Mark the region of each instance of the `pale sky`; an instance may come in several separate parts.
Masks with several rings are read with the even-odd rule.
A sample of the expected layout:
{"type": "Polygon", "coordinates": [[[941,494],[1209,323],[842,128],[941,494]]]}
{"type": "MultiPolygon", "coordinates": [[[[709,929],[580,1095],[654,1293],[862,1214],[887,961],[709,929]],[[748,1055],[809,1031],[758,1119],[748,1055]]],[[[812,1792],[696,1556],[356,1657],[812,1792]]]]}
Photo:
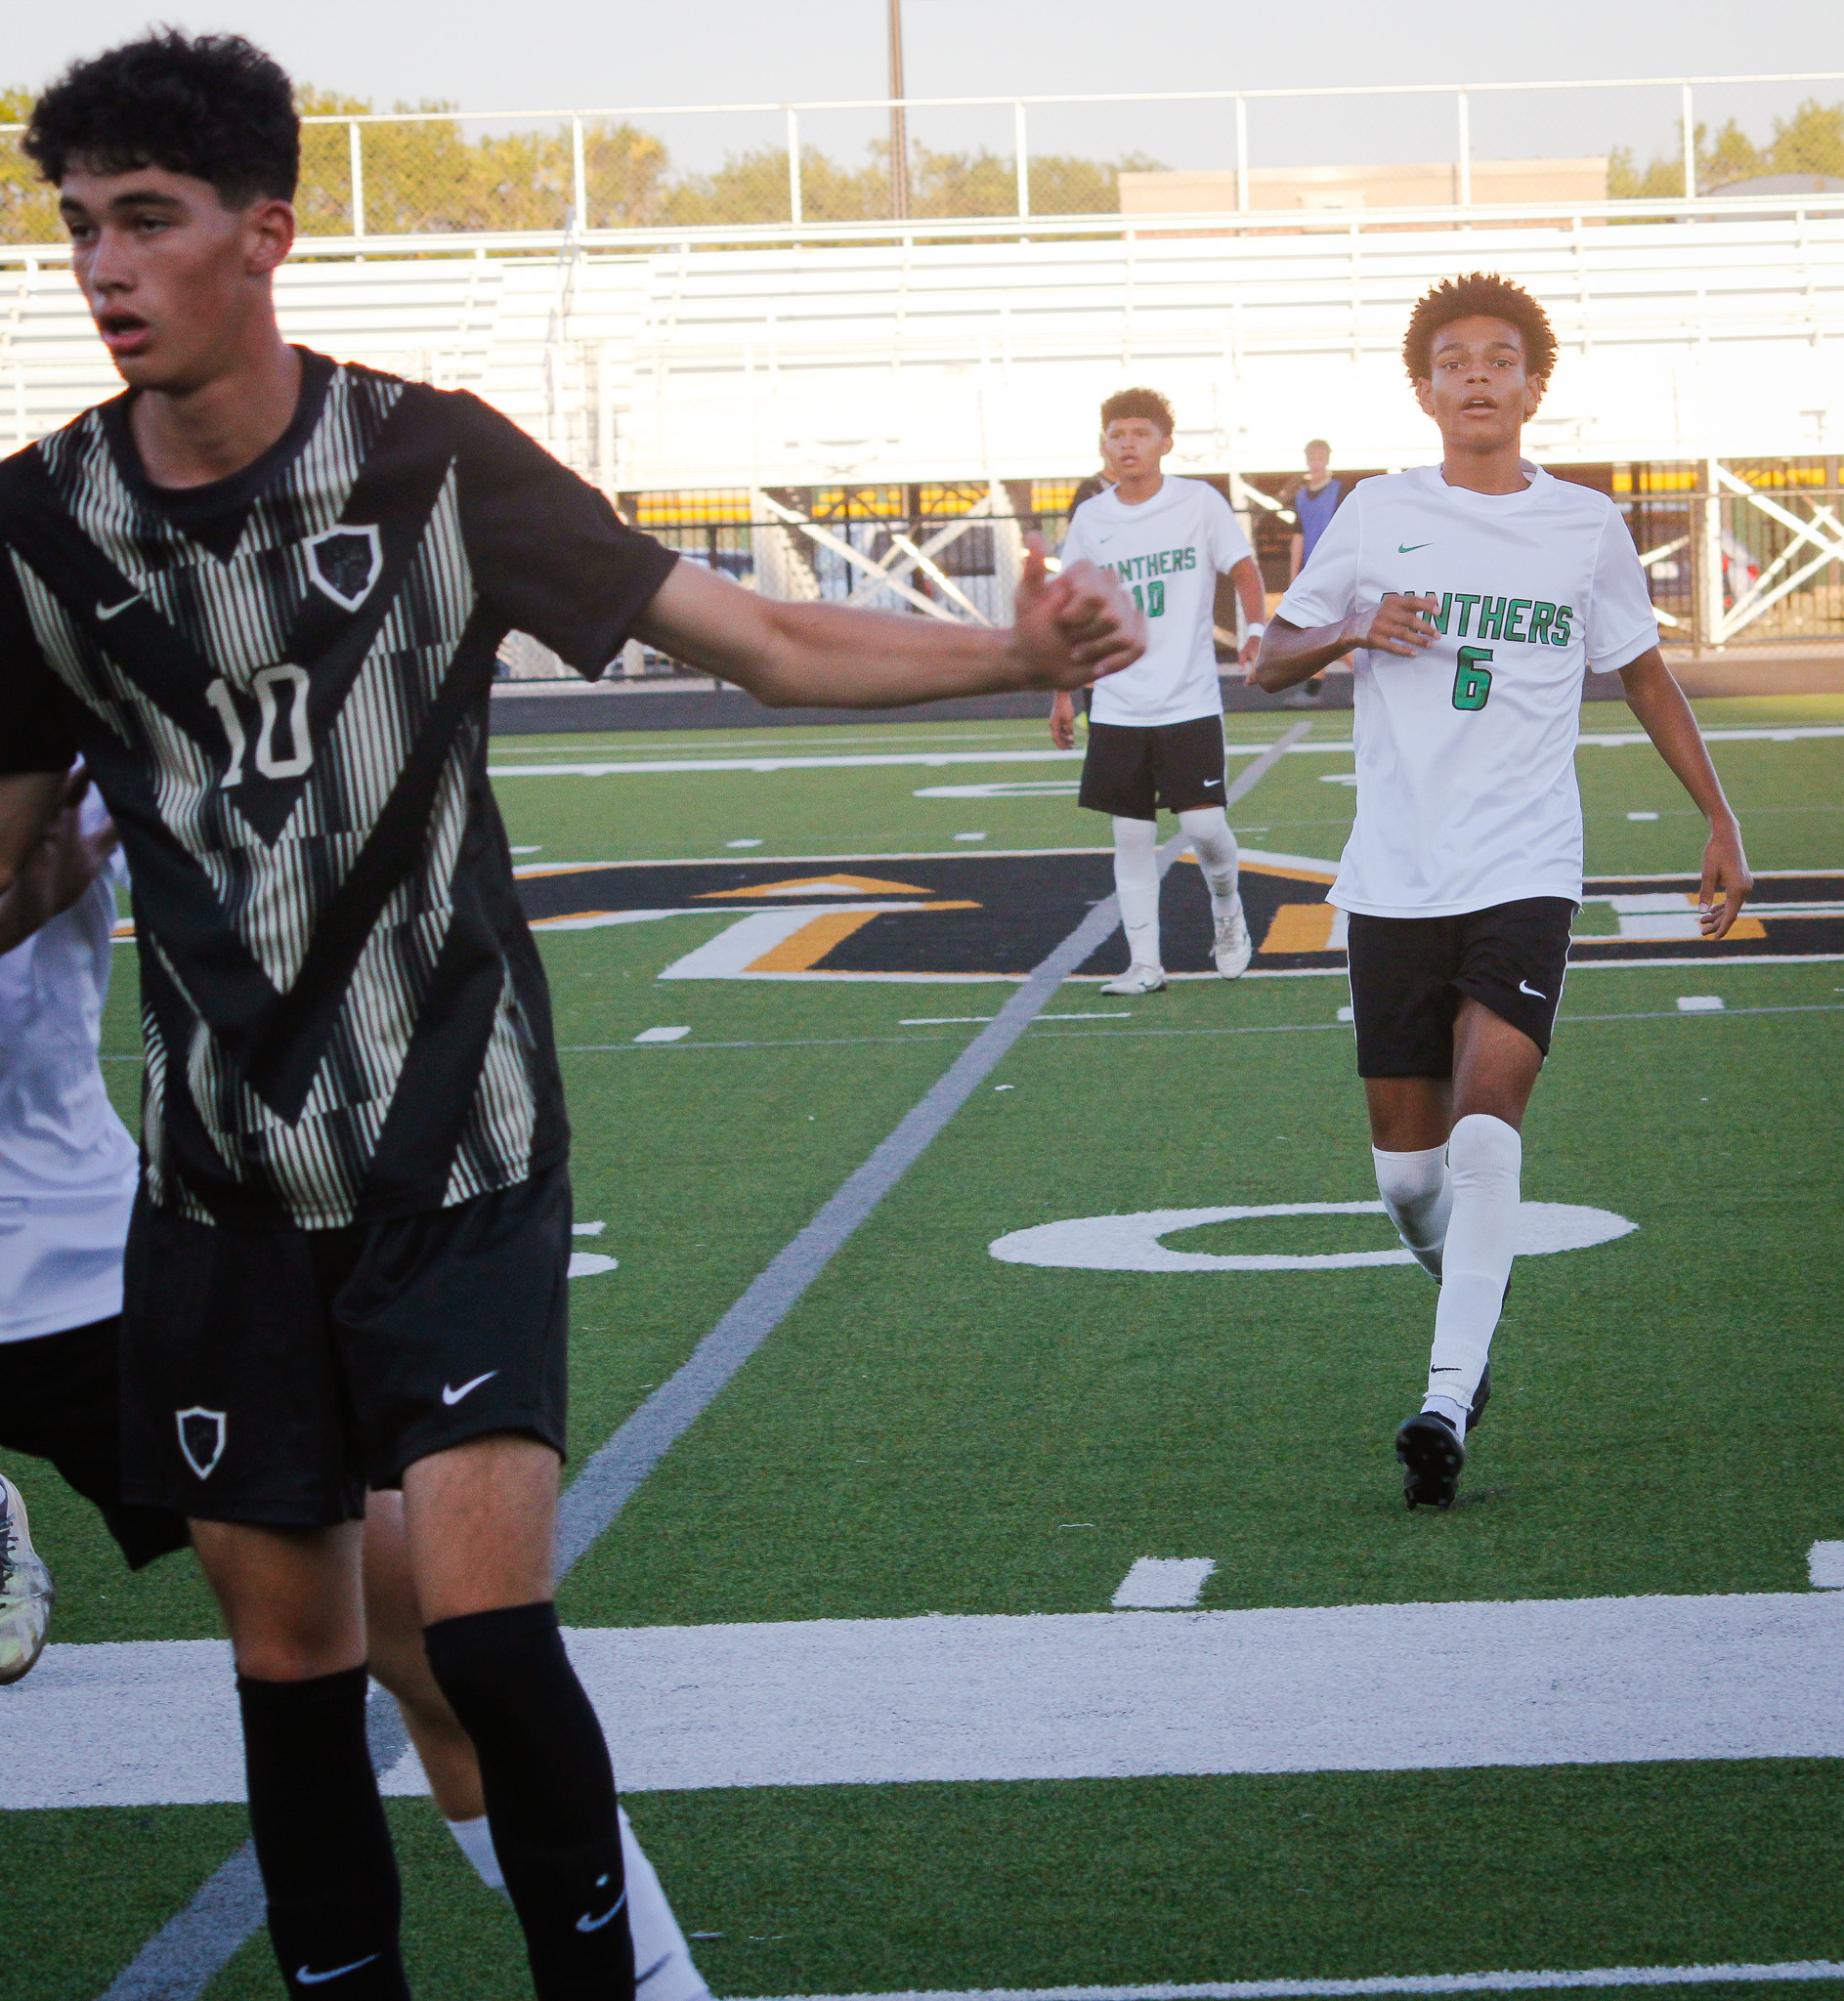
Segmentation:
{"type": "MultiPolygon", "coordinates": [[[[1257,7],[1214,0],[905,0],[908,92],[928,96],[1608,78],[1844,70],[1844,13],[1837,0],[1785,0],[1746,9],[1724,0],[1523,0],[1523,4],[1454,9],[1376,4],[1377,0],[1267,0],[1257,7]]],[[[87,0],[78,8],[11,3],[0,60],[0,81],[39,86],[71,59],[138,33],[152,15],[193,29],[234,28],[266,46],[300,79],[388,103],[431,98],[489,111],[881,96],[886,72],[885,0],[605,0],[312,0],[87,0]]],[[[1677,93],[1571,92],[1476,101],[1473,144],[1481,155],[1596,153],[1624,140],[1646,155],[1673,145],[1677,93]]],[[[1422,99],[1360,108],[1320,99],[1316,106],[1256,107],[1250,120],[1254,164],[1453,157],[1453,112],[1422,99]]],[[[1229,164],[1224,113],[1139,110],[1046,113],[1036,122],[1032,146],[1106,156],[1137,148],[1175,165],[1229,164]]],[[[659,125],[679,163],[707,165],[728,151],[782,139],[777,119],[709,116],[659,125]]],[[[924,143],[1010,150],[1010,111],[918,118],[913,135],[924,143]]],[[[1736,114],[1757,138],[1802,94],[1789,86],[1709,91],[1711,122],[1736,114]]],[[[857,156],[879,120],[840,114],[808,120],[806,138],[844,158],[857,156]]],[[[1844,80],[1810,94],[1844,99],[1844,80]]]]}

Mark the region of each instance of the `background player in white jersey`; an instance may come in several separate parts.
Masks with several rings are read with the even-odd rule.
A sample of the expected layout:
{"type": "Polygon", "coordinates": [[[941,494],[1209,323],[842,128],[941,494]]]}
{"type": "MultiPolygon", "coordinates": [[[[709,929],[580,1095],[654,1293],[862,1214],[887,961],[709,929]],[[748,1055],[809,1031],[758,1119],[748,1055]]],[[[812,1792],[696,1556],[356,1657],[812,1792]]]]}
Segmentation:
{"type": "MultiPolygon", "coordinates": [[[[1147,648],[1138,663],[1095,689],[1079,804],[1112,817],[1116,886],[1129,953],[1127,971],[1101,988],[1108,994],[1144,995],[1163,989],[1155,826],[1160,803],[1175,812],[1197,855],[1211,896],[1216,970],[1227,979],[1245,972],[1252,952],[1238,888],[1238,848],[1224,811],[1225,767],[1221,693],[1213,643],[1215,579],[1226,573],[1238,592],[1247,628],[1240,664],[1252,666],[1263,629],[1264,600],[1258,567],[1246,537],[1223,496],[1201,480],[1164,476],[1160,467],[1173,445],[1173,415],[1167,399],[1150,389],[1128,389],[1101,405],[1101,450],[1114,484],[1083,501],[1073,516],[1061,551],[1065,565],[1084,559],[1116,572],[1146,614],[1147,648]]],[[[1067,750],[1076,738],[1072,696],[1058,692],[1049,718],[1053,742],[1067,750]]]]}
{"type": "MultiPolygon", "coordinates": [[[[107,813],[77,775],[43,838],[0,903],[0,1451],[47,1460],[99,1510],[130,1566],[138,1568],[187,1541],[179,1516],[122,1502],[117,1350],[122,1300],[122,1253],[137,1177],[137,1148],[108,1102],[95,1055],[108,978],[119,862],[107,813]]],[[[13,1480],[0,1478],[0,1684],[18,1679],[31,1669],[45,1641],[52,1598],[52,1579],[31,1541],[23,1500],[13,1480]]]]}
{"type": "Polygon", "coordinates": [[[1552,375],[1557,345],[1544,311],[1519,286],[1479,273],[1434,287],[1413,309],[1402,352],[1420,404],[1441,430],[1442,464],[1359,483],[1281,604],[1260,652],[1259,682],[1283,690],[1349,653],[1355,667],[1356,820],[1329,900],[1348,911],[1352,1000],[1379,1190],[1404,1243],[1441,1286],[1424,1408],[1396,1433],[1409,1505],[1449,1506],[1487,1388],[1488,1356],[1516,1249],[1524,1111],[1551,1041],[1582,884],[1582,821],[1573,763],[1584,669],[1619,670],[1628,703],[1709,824],[1700,888],[1702,932],[1712,943],[1728,934],[1751,886],[1740,835],[1689,705],[1663,662],[1644,573],[1624,521],[1605,495],[1553,478],[1520,457],[1521,432],[1552,375]]]}

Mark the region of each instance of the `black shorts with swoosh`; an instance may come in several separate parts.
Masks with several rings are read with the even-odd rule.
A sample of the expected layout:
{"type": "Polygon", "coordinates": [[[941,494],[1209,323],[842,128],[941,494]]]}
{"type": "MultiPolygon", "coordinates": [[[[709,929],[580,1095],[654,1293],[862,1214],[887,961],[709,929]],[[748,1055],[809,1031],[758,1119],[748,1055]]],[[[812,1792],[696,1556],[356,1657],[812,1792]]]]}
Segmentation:
{"type": "Polygon", "coordinates": [[[1574,904],[1562,897],[1534,897],[1457,915],[1426,918],[1395,918],[1352,913],[1348,920],[1348,961],[1360,1076],[1451,1076],[1453,1026],[1462,998],[1474,998],[1530,1038],[1547,1057],[1566,973],[1574,904]]]}
{"type": "Polygon", "coordinates": [[[203,1519],[298,1527],[327,1526],[363,1516],[365,1489],[397,1487],[405,1467],[432,1453],[490,1433],[526,1433],[564,1453],[567,1367],[567,1288],[572,1216],[568,1170],[560,1166],[507,1188],[426,1213],[317,1231],[204,1226],[139,1197],[127,1247],[123,1336],[124,1488],[129,1501],[203,1519]]]}

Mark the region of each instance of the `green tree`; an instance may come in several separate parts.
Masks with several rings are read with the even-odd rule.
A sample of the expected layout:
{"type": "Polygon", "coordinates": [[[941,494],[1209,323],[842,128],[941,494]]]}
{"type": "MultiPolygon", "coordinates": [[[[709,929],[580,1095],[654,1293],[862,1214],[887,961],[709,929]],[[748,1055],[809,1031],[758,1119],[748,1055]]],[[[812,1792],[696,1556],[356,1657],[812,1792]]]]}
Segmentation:
{"type": "MultiPolygon", "coordinates": [[[[1701,122],[1694,130],[1697,192],[1710,193],[1765,174],[1801,174],[1844,176],[1844,103],[1826,105],[1807,99],[1788,117],[1774,119],[1770,140],[1758,146],[1732,117],[1713,132],[1701,122]]],[[[1683,159],[1679,151],[1654,157],[1642,169],[1630,148],[1616,147],[1609,154],[1608,193],[1613,199],[1671,199],[1684,194],[1683,159]]]]}
{"type": "MultiPolygon", "coordinates": [[[[57,214],[55,195],[41,180],[37,169],[21,149],[22,131],[0,131],[0,241],[11,243],[58,242],[65,234],[57,214]]],[[[0,126],[24,126],[31,113],[34,93],[20,88],[0,88],[0,126]]]]}

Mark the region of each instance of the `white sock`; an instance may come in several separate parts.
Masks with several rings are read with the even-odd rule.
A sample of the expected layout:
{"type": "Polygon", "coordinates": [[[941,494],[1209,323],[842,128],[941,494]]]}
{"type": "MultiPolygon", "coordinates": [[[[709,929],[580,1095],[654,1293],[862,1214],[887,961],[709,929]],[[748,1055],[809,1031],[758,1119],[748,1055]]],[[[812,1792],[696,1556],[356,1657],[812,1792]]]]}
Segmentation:
{"type": "Polygon", "coordinates": [[[1442,1256],[1442,1275],[1427,1394],[1460,1402],[1468,1411],[1487,1361],[1515,1251],[1520,1202],[1521,1138],[1515,1129],[1491,1115],[1471,1114],[1455,1123],[1447,1149],[1451,1207],[1442,1256]]]}
{"type": "Polygon", "coordinates": [[[486,1816],[482,1815],[471,1819],[446,1821],[447,1827],[466,1858],[487,1887],[504,1895],[506,1887],[486,1816]]]}
{"type": "Polygon", "coordinates": [[[1386,1210],[1403,1244],[1438,1283],[1442,1275],[1442,1252],[1449,1224],[1451,1193],[1446,1146],[1417,1151],[1396,1152],[1372,1148],[1377,1185],[1386,1210]]]}
{"type": "Polygon", "coordinates": [[[647,2001],[697,2001],[709,1993],[691,1958],[687,1944],[654,1869],[635,1836],[624,1807],[618,1810],[623,1862],[628,1899],[628,1914],[634,1947],[636,1975],[643,1975],[657,1966],[659,1972],[646,1989],[647,2001]]]}
{"type": "Polygon", "coordinates": [[[1115,816],[1113,820],[1115,883],[1131,965],[1162,968],[1159,908],[1160,887],[1157,864],[1157,830],[1155,822],[1115,816]]]}
{"type": "Polygon", "coordinates": [[[1222,807],[1193,808],[1179,814],[1180,826],[1191,842],[1210,891],[1214,918],[1219,922],[1231,916],[1238,905],[1239,848],[1222,807]]]}

